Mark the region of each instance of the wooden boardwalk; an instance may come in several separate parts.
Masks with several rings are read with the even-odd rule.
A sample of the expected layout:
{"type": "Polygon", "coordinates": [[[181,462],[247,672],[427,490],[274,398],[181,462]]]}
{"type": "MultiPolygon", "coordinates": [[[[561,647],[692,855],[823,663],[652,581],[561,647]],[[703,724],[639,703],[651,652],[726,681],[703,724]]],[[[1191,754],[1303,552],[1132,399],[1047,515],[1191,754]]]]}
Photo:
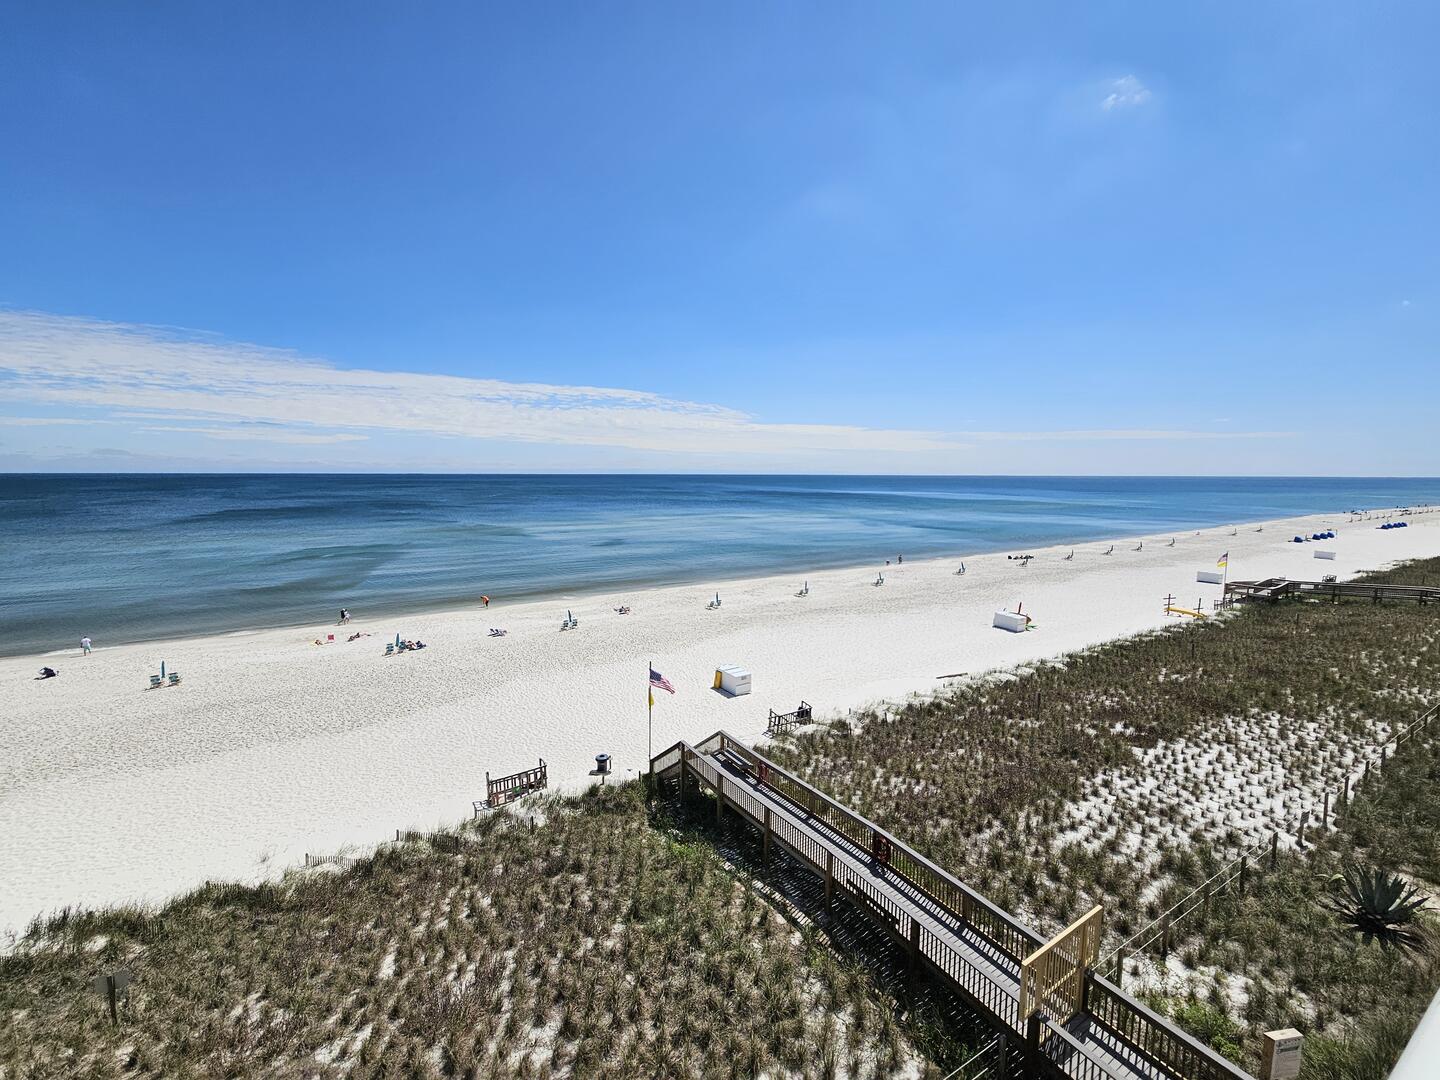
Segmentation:
{"type": "Polygon", "coordinates": [[[1224,598],[1231,599],[1274,602],[1287,597],[1310,597],[1335,601],[1342,599],[1362,599],[1377,603],[1388,600],[1417,602],[1421,604],[1440,602],[1440,588],[1411,585],[1377,584],[1358,582],[1322,582],[1271,578],[1258,581],[1230,581],[1224,587],[1224,598]]]}
{"type": "Polygon", "coordinates": [[[843,899],[855,905],[905,948],[912,973],[923,971],[957,991],[1003,1038],[999,1058],[1005,1058],[1005,1042],[1024,1046],[1028,1074],[1087,1080],[1251,1080],[1247,1075],[1129,997],[1092,970],[1098,942],[1098,909],[1080,937],[1063,935],[1050,942],[869,821],[852,812],[722,731],[697,744],[678,743],[651,760],[651,775],[660,781],[677,781],[682,799],[693,784],[714,796],[717,815],[723,819],[727,810],[758,830],[767,863],[774,847],[824,880],[826,905],[843,899]],[[1028,1016],[1021,1014],[1021,998],[1036,1005],[1028,1016]],[[1089,942],[1083,956],[1073,944],[1083,938],[1089,942]]]}

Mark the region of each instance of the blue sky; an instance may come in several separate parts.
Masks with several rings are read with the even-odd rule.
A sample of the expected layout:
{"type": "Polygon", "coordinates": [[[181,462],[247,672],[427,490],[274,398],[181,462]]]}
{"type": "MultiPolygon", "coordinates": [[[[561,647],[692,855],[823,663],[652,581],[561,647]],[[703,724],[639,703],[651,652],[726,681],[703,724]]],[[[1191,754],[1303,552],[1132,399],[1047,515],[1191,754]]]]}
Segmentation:
{"type": "Polygon", "coordinates": [[[1436,474],[1437,228],[1440,9],[1429,3],[858,5],[776,3],[605,5],[57,3],[14,7],[0,41],[0,469],[331,469],[1436,474]]]}

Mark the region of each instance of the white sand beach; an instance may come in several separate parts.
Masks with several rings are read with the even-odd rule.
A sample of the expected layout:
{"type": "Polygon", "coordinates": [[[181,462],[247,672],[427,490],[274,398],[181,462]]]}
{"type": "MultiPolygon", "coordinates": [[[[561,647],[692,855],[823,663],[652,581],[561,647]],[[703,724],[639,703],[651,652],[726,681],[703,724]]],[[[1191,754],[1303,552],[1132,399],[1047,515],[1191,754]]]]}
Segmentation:
{"type": "Polygon", "coordinates": [[[1013,665],[1173,622],[1162,613],[1164,595],[1208,608],[1222,590],[1194,579],[1228,550],[1230,578],[1341,576],[1440,552],[1440,514],[1416,514],[1405,529],[1383,530],[1342,513],[1179,533],[1124,538],[1074,548],[1033,549],[1030,565],[996,554],[949,558],[812,572],[808,597],[796,596],[805,574],[554,599],[374,620],[360,611],[349,628],[329,625],[110,647],[0,660],[0,931],[19,931],[36,914],[65,905],[160,899],[211,878],[253,880],[301,863],[306,852],[330,853],[468,817],[486,778],[548,762],[552,787],[580,788],[600,751],[612,754],[618,779],[645,768],[647,659],[676,686],[675,696],[656,692],[654,748],[723,727],[744,738],[759,738],[769,709],[788,711],[805,698],[822,718],[874,700],[935,690],[944,676],[1013,665]],[[710,689],[714,668],[725,662],[752,670],[755,693],[731,700],[710,689]],[[1022,602],[1038,629],[1016,635],[991,627],[992,611],[1022,602]],[[424,650],[386,658],[384,648],[398,634],[427,643],[424,650]],[[147,689],[162,661],[184,679],[179,686],[147,689]],[[1289,543],[1327,525],[1339,531],[1333,542],[1289,543]],[[59,669],[59,679],[34,680],[42,663],[59,669]],[[580,621],[577,629],[560,632],[567,607],[580,621]],[[1333,562],[1313,558],[1316,547],[1338,552],[1333,562]],[[706,609],[718,588],[723,606],[706,609]],[[336,644],[313,645],[333,632],[336,644]]]}

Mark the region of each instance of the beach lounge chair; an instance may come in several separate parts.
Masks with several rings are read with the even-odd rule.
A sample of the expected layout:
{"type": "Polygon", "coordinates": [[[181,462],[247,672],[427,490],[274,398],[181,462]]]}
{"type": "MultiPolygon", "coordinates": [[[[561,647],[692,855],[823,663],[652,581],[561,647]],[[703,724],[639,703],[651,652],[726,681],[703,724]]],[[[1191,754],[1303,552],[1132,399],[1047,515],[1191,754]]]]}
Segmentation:
{"type": "Polygon", "coordinates": [[[150,677],[150,689],[160,688],[163,684],[163,680],[161,676],[157,674],[152,674],[150,677]]]}
{"type": "Polygon", "coordinates": [[[394,643],[387,643],[384,654],[386,657],[395,655],[395,647],[394,643]]]}
{"type": "Polygon", "coordinates": [[[173,687],[179,685],[181,681],[181,677],[179,673],[175,672],[171,672],[168,676],[168,685],[173,687]]]}

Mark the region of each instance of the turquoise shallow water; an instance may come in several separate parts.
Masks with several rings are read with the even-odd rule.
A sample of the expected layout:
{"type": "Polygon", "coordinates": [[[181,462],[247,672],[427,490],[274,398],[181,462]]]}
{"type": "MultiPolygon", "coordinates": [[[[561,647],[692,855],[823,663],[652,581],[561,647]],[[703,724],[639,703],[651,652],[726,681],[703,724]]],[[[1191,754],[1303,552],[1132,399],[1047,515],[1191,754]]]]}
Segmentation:
{"type": "Polygon", "coordinates": [[[13,655],[73,646],[83,633],[108,643],[293,624],[332,617],[342,605],[369,614],[468,603],[483,595],[511,599],[634,584],[698,582],[926,555],[963,554],[1303,514],[1440,501],[1440,479],[690,476],[585,476],[5,475],[0,484],[0,654],[13,655]]]}

